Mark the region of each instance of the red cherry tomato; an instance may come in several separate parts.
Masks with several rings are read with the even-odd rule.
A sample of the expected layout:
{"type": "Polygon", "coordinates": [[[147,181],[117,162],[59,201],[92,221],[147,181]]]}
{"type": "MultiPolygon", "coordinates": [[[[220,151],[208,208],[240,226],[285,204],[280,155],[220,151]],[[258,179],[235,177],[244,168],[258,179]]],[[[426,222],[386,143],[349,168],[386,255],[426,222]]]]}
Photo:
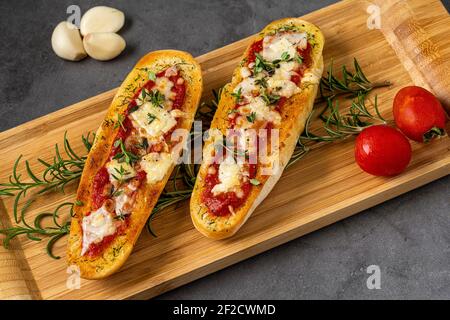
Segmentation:
{"type": "Polygon", "coordinates": [[[358,136],[355,143],[355,159],[361,169],[373,175],[380,176],[392,176],[403,172],[409,163],[411,158],[411,146],[408,140],[402,133],[395,129],[386,125],[376,125],[364,129],[358,136]]]}
{"type": "Polygon", "coordinates": [[[425,89],[415,86],[410,86],[401,89],[395,96],[393,104],[393,112],[396,125],[407,137],[418,142],[426,142],[437,136],[445,134],[445,130],[446,116],[445,112],[437,98],[431,93],[425,89]]]}

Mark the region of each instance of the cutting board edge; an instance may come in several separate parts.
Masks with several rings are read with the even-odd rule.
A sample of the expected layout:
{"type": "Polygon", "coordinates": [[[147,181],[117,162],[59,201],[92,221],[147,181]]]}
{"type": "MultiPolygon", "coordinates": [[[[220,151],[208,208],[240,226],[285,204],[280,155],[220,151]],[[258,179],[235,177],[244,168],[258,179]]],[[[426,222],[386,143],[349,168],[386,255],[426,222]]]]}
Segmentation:
{"type": "MultiPolygon", "coordinates": [[[[450,174],[450,156],[443,160],[445,164],[437,169],[427,172],[413,180],[408,180],[408,187],[404,188],[406,184],[402,184],[383,191],[388,196],[384,197],[380,193],[375,194],[373,198],[365,198],[362,202],[353,203],[360,208],[352,210],[352,206],[346,206],[332,213],[324,214],[319,219],[313,220],[306,224],[301,225],[287,232],[283,232],[278,235],[240,251],[214,262],[220,266],[199,274],[195,278],[187,279],[182,279],[180,283],[172,287],[166,283],[160,285],[149,289],[151,291],[156,288],[163,287],[168,290],[147,293],[145,290],[133,295],[121,299],[149,299],[206,276],[242,261],[296,239],[350,217],[370,208],[387,201],[439,179],[444,177],[450,174]],[[234,260],[233,256],[243,254],[243,256],[234,260]],[[231,260],[224,263],[222,265],[222,260],[231,260]]],[[[199,268],[176,279],[176,280],[189,275],[199,270],[199,268]]],[[[210,264],[203,267],[208,268],[210,264]]]]}
{"type": "MultiPolygon", "coordinates": [[[[112,98],[117,88],[115,88],[88,99],[64,108],[39,118],[35,119],[11,129],[1,132],[0,133],[0,140],[10,135],[16,134],[18,132],[41,124],[56,116],[58,117],[62,117],[72,112],[83,108],[84,103],[90,103],[91,100],[100,99],[106,100],[112,98]]],[[[216,271],[243,260],[253,255],[272,248],[281,244],[289,241],[333,223],[360,212],[361,211],[355,211],[327,224],[303,233],[299,232],[299,228],[292,230],[300,233],[291,238],[287,238],[278,244],[275,244],[271,247],[259,249],[254,249],[256,253],[251,253],[239,260],[232,262],[230,262],[216,270],[216,271]]],[[[448,163],[441,168],[426,175],[428,178],[423,183],[416,186],[413,186],[409,189],[405,190],[400,193],[389,198],[390,199],[409,191],[415,188],[447,175],[449,174],[449,168],[448,163]],[[440,171],[440,175],[432,178],[432,174],[440,171]]],[[[142,291],[134,295],[128,296],[128,298],[133,298],[148,297],[146,291],[142,291]]],[[[186,280],[186,282],[178,284],[174,287],[169,289],[169,290],[204,276],[200,274],[199,276],[190,280],[186,280]]],[[[334,6],[341,5],[338,3],[328,7],[318,10],[316,13],[334,6]]],[[[250,248],[245,250],[249,250],[260,245],[265,244],[265,241],[250,248]]],[[[366,208],[369,208],[386,200],[381,200],[381,201],[366,208]]],[[[248,41],[247,38],[239,41],[248,41]]],[[[205,55],[203,55],[198,57],[199,59],[205,55]]],[[[266,240],[269,241],[277,237],[266,240]]],[[[213,51],[219,50],[224,48],[220,48],[213,51]]],[[[285,234],[281,234],[279,237],[281,237],[285,234]]],[[[226,259],[228,257],[224,257],[222,260],[226,259]]],[[[175,281],[177,278],[170,281],[175,281]]],[[[237,252],[236,255],[241,252],[237,252]]],[[[214,271],[206,273],[208,274],[214,271]]],[[[162,292],[154,294],[160,294],[162,292]]],[[[185,274],[189,275],[190,273],[185,274]]]]}

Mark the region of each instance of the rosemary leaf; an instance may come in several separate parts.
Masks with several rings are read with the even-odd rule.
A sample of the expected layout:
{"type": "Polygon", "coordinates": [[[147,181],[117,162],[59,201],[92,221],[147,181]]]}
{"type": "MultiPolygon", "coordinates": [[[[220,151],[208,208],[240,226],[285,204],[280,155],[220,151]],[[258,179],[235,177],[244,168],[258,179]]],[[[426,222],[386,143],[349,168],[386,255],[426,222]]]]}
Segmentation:
{"type": "MultiPolygon", "coordinates": [[[[52,162],[50,163],[38,158],[38,162],[43,166],[43,170],[39,176],[33,172],[28,160],[24,161],[25,165],[26,173],[28,179],[23,179],[22,175],[17,172],[22,159],[22,154],[17,158],[13,166],[12,174],[9,178],[9,183],[0,183],[0,196],[10,196],[15,197],[13,204],[13,213],[15,222],[19,223],[21,219],[19,214],[19,204],[20,200],[33,190],[38,190],[38,194],[42,194],[49,191],[58,190],[63,191],[67,184],[80,178],[86,158],[86,156],[81,156],[74,152],[71,146],[66,133],[65,132],[63,144],[66,157],[61,154],[58,144],[55,145],[55,154],[52,162]]],[[[88,133],[86,137],[82,135],[82,141],[87,150],[92,147],[93,136],[88,133]]]]}

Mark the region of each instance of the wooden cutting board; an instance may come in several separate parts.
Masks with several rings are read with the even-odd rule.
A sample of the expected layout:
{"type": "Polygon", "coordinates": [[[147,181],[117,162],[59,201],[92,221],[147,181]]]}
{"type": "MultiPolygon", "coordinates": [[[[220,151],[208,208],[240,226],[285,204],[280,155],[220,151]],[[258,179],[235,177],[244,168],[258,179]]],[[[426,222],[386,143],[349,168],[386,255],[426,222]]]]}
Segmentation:
{"type": "MultiPolygon", "coordinates": [[[[45,242],[37,243],[23,238],[14,242],[10,250],[0,249],[0,298],[69,299],[97,299],[148,298],[182,285],[266,250],[337,221],[446,175],[450,174],[450,139],[446,137],[427,145],[413,144],[413,160],[406,172],[394,178],[380,178],[371,176],[361,171],[353,161],[353,139],[323,146],[310,153],[296,165],[286,170],[278,184],[245,225],[233,238],[222,241],[213,241],[204,237],[194,229],[190,220],[187,203],[166,210],[154,221],[153,228],[159,236],[155,238],[144,231],[140,238],[132,255],[120,272],[107,279],[98,281],[81,281],[81,289],[71,290],[66,287],[68,276],[65,259],[54,260],[45,255],[45,242]]],[[[333,58],[335,66],[351,65],[353,57],[357,58],[371,81],[391,80],[394,86],[378,90],[382,114],[392,119],[390,111],[393,97],[399,88],[415,83],[433,90],[447,106],[449,101],[450,19],[445,9],[439,1],[381,1],[381,30],[367,28],[369,2],[345,1],[309,14],[303,17],[321,27],[326,39],[324,58],[326,65],[333,58]]],[[[32,169],[38,170],[37,156],[50,161],[54,143],[61,143],[66,129],[75,150],[82,152],[83,148],[79,138],[82,134],[97,128],[115,92],[112,90],[4,132],[0,133],[0,161],[2,165],[0,181],[6,181],[19,154],[30,160],[32,169]]],[[[250,38],[240,41],[198,57],[204,71],[205,99],[209,98],[211,90],[220,87],[227,82],[250,38]]],[[[64,201],[73,201],[76,187],[72,184],[65,194],[53,193],[35,203],[29,211],[28,216],[53,208],[64,201]]],[[[12,221],[12,198],[2,198],[0,205],[2,223],[9,226],[12,221]]],[[[65,239],[56,243],[56,254],[64,256],[65,239]]]]}

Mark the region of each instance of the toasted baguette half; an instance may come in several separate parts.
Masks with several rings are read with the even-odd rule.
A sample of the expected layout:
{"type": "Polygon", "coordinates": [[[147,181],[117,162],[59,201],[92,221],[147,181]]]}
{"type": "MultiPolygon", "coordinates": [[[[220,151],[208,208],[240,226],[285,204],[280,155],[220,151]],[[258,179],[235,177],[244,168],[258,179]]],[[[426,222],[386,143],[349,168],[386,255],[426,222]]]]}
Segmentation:
{"type": "MultiPolygon", "coordinates": [[[[206,186],[205,178],[207,174],[208,164],[204,161],[200,168],[190,203],[190,213],[194,226],[204,235],[213,239],[221,239],[229,237],[236,233],[249,217],[255,209],[267,196],[279,179],[284,169],[292,155],[300,135],[304,129],[307,118],[312,110],[323,69],[322,51],[324,44],[324,36],[318,27],[306,21],[296,18],[287,18],[272,22],[261,31],[254,39],[244,53],[242,61],[238,68],[233,73],[232,81],[226,85],[222,91],[218,107],[211,125],[211,129],[218,129],[224,136],[228,127],[227,116],[236,104],[235,98],[232,94],[235,88],[243,79],[239,67],[243,65],[251,49],[252,44],[268,35],[292,28],[308,34],[308,41],[311,45],[311,61],[309,68],[305,70],[303,79],[299,85],[301,91],[287,99],[281,110],[282,123],[279,129],[279,136],[280,146],[278,151],[279,161],[278,169],[271,176],[262,176],[259,169],[255,177],[260,184],[252,186],[251,190],[245,202],[231,214],[224,216],[213,215],[202,201],[202,195],[206,186]]],[[[213,148],[214,139],[208,139],[204,146],[204,151],[213,148]]]]}
{"type": "Polygon", "coordinates": [[[83,205],[74,207],[75,215],[72,220],[67,249],[67,256],[68,264],[78,266],[82,277],[88,279],[98,279],[106,277],[117,271],[125,262],[129,256],[173,169],[174,163],[169,169],[162,180],[156,183],[143,182],[137,191],[134,205],[129,219],[129,223],[124,233],[117,236],[99,256],[92,257],[81,255],[83,234],[82,225],[82,219],[91,211],[93,183],[93,178],[101,167],[108,161],[113,142],[119,129],[114,124],[118,114],[123,113],[128,106],[128,102],[149,78],[148,72],[161,70],[176,65],[186,84],[186,91],[183,108],[187,116],[180,118],[178,128],[185,129],[189,132],[197,109],[202,92],[202,78],[200,66],[189,53],[173,50],[162,50],[149,53],[139,61],[128,75],[118,90],[107,112],[104,120],[96,133],[95,140],[87,158],[78,189],[77,196],[78,203],[83,205]]]}

